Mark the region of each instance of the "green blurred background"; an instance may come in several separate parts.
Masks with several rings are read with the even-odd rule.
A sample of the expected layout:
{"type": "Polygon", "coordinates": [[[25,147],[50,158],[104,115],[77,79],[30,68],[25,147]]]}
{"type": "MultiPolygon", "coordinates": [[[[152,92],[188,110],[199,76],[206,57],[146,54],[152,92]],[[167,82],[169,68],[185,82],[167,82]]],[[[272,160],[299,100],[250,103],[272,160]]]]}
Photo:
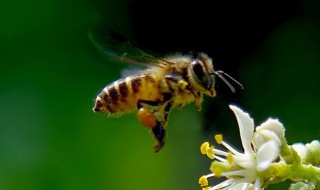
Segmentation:
{"type": "MultiPolygon", "coordinates": [[[[239,145],[236,121],[226,105],[233,103],[240,106],[254,117],[257,124],[269,117],[278,117],[285,125],[287,138],[290,144],[297,141],[308,142],[319,138],[320,130],[319,112],[320,104],[319,76],[320,62],[320,2],[315,0],[299,1],[252,1],[230,2],[211,1],[181,2],[172,1],[84,0],[51,0],[43,1],[35,0],[23,1],[1,1],[0,6],[0,184],[0,190],[33,190],[52,189],[56,190],[107,189],[200,189],[197,183],[200,176],[209,172],[210,161],[199,153],[199,147],[204,140],[212,140],[213,133],[223,133],[229,142],[239,145]],[[88,38],[88,29],[98,25],[107,26],[123,33],[152,51],[166,55],[175,52],[186,53],[204,51],[214,58],[216,69],[222,69],[236,78],[245,86],[245,90],[232,94],[222,82],[217,81],[218,97],[213,99],[206,98],[202,112],[197,112],[193,104],[181,109],[174,109],[170,116],[167,144],[159,154],[153,154],[152,147],[154,143],[147,130],[139,125],[134,114],[125,115],[119,118],[109,118],[102,114],[96,114],[90,111],[97,92],[108,83],[118,78],[124,65],[108,62],[94,47],[88,38]]],[[[278,189],[282,186],[271,186],[270,189],[278,189]]]]}

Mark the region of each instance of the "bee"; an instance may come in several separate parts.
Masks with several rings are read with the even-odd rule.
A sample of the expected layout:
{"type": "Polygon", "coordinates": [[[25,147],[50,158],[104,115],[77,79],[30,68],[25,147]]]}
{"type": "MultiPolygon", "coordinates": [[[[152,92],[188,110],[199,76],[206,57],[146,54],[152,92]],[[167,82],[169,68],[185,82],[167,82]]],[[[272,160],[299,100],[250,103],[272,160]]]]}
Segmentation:
{"type": "Polygon", "coordinates": [[[222,71],[215,71],[213,66],[212,59],[204,53],[200,53],[195,57],[187,55],[176,55],[163,58],[159,58],[150,54],[143,50],[138,48],[131,42],[121,35],[113,31],[108,30],[104,30],[100,35],[90,36],[91,39],[96,46],[110,57],[129,63],[132,63],[144,66],[144,69],[136,73],[119,79],[109,84],[97,95],[93,108],[93,112],[102,112],[111,115],[120,114],[129,111],[137,109],[137,117],[141,124],[149,128],[156,142],[153,150],[157,152],[163,147],[166,137],[166,127],[169,113],[172,107],[181,107],[193,101],[200,112],[204,94],[210,97],[216,97],[215,84],[215,78],[218,77],[224,81],[234,93],[234,88],[223,76],[223,75],[234,81],[242,88],[242,85],[230,76],[222,71]]]}

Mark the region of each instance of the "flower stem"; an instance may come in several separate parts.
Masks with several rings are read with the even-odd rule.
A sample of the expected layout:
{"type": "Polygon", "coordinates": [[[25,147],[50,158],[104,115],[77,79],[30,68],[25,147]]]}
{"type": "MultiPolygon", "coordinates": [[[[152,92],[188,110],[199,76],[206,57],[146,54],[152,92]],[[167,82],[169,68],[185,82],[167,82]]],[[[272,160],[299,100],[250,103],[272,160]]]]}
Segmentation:
{"type": "MultiPolygon", "coordinates": [[[[268,176],[270,177],[265,179],[267,179],[265,184],[271,184],[278,183],[287,179],[292,179],[290,180],[295,181],[306,180],[315,184],[316,184],[320,184],[320,168],[315,166],[303,164],[291,164],[277,163],[273,163],[271,167],[267,170],[263,172],[264,176],[268,176]]],[[[320,186],[318,185],[317,185],[316,190],[320,190],[320,186]]]]}

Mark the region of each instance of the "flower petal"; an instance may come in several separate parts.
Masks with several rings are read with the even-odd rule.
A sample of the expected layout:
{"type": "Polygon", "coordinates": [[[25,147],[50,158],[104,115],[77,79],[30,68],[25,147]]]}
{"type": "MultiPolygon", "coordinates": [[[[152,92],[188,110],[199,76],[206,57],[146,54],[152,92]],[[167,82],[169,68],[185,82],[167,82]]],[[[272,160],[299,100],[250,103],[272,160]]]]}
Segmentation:
{"type": "Polygon", "coordinates": [[[257,178],[254,184],[253,190],[260,190],[261,189],[261,185],[260,178],[257,178]]]}
{"type": "Polygon", "coordinates": [[[292,143],[292,148],[296,151],[303,161],[305,160],[307,152],[306,146],[302,143],[294,143],[293,145],[292,143]]]}
{"type": "Polygon", "coordinates": [[[269,118],[269,119],[260,125],[261,126],[256,127],[256,131],[265,130],[269,130],[274,132],[274,134],[275,132],[281,141],[282,137],[283,139],[285,134],[285,129],[282,123],[280,122],[276,119],[269,118]]]}
{"type": "Polygon", "coordinates": [[[227,189],[230,190],[247,190],[250,184],[251,183],[241,183],[237,184],[227,189]]]}
{"type": "Polygon", "coordinates": [[[278,145],[279,146],[281,146],[282,143],[277,134],[273,131],[265,129],[257,131],[254,134],[253,141],[254,147],[257,149],[265,143],[271,140],[275,141],[278,145]]]}
{"type": "Polygon", "coordinates": [[[320,155],[320,144],[319,140],[314,140],[310,143],[308,143],[304,146],[306,146],[306,154],[307,154],[305,159],[308,159],[311,164],[318,166],[320,165],[320,157],[315,155],[320,155]]]}
{"type": "Polygon", "coordinates": [[[228,179],[210,188],[210,190],[214,190],[223,188],[229,186],[234,183],[235,180],[233,179],[228,179]]]}
{"type": "Polygon", "coordinates": [[[272,140],[265,143],[258,149],[257,156],[257,171],[261,172],[267,169],[275,159],[279,156],[280,150],[278,145],[274,140],[273,142],[272,140]]]}
{"type": "Polygon", "coordinates": [[[236,106],[230,105],[230,109],[234,112],[235,116],[236,116],[239,127],[240,135],[242,143],[242,145],[244,149],[244,153],[247,154],[253,154],[253,149],[252,151],[251,143],[253,135],[254,125],[253,119],[249,116],[249,114],[244,112],[236,106]]]}

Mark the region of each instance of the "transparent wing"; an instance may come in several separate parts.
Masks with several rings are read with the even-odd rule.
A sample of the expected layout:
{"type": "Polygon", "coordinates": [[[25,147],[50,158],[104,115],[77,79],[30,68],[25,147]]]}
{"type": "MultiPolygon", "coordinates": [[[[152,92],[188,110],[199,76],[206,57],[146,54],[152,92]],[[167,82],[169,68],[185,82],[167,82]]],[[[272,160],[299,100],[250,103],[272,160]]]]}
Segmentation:
{"type": "Polygon", "coordinates": [[[136,64],[142,66],[147,66],[155,65],[160,67],[164,67],[169,64],[174,64],[168,61],[157,57],[150,54],[138,47],[124,36],[112,30],[105,28],[99,29],[92,29],[89,33],[89,37],[90,39],[100,52],[106,54],[109,58],[131,64],[136,64]]]}
{"type": "Polygon", "coordinates": [[[141,73],[142,69],[141,67],[134,66],[130,66],[121,70],[121,77],[126,77],[134,75],[141,73]]]}

